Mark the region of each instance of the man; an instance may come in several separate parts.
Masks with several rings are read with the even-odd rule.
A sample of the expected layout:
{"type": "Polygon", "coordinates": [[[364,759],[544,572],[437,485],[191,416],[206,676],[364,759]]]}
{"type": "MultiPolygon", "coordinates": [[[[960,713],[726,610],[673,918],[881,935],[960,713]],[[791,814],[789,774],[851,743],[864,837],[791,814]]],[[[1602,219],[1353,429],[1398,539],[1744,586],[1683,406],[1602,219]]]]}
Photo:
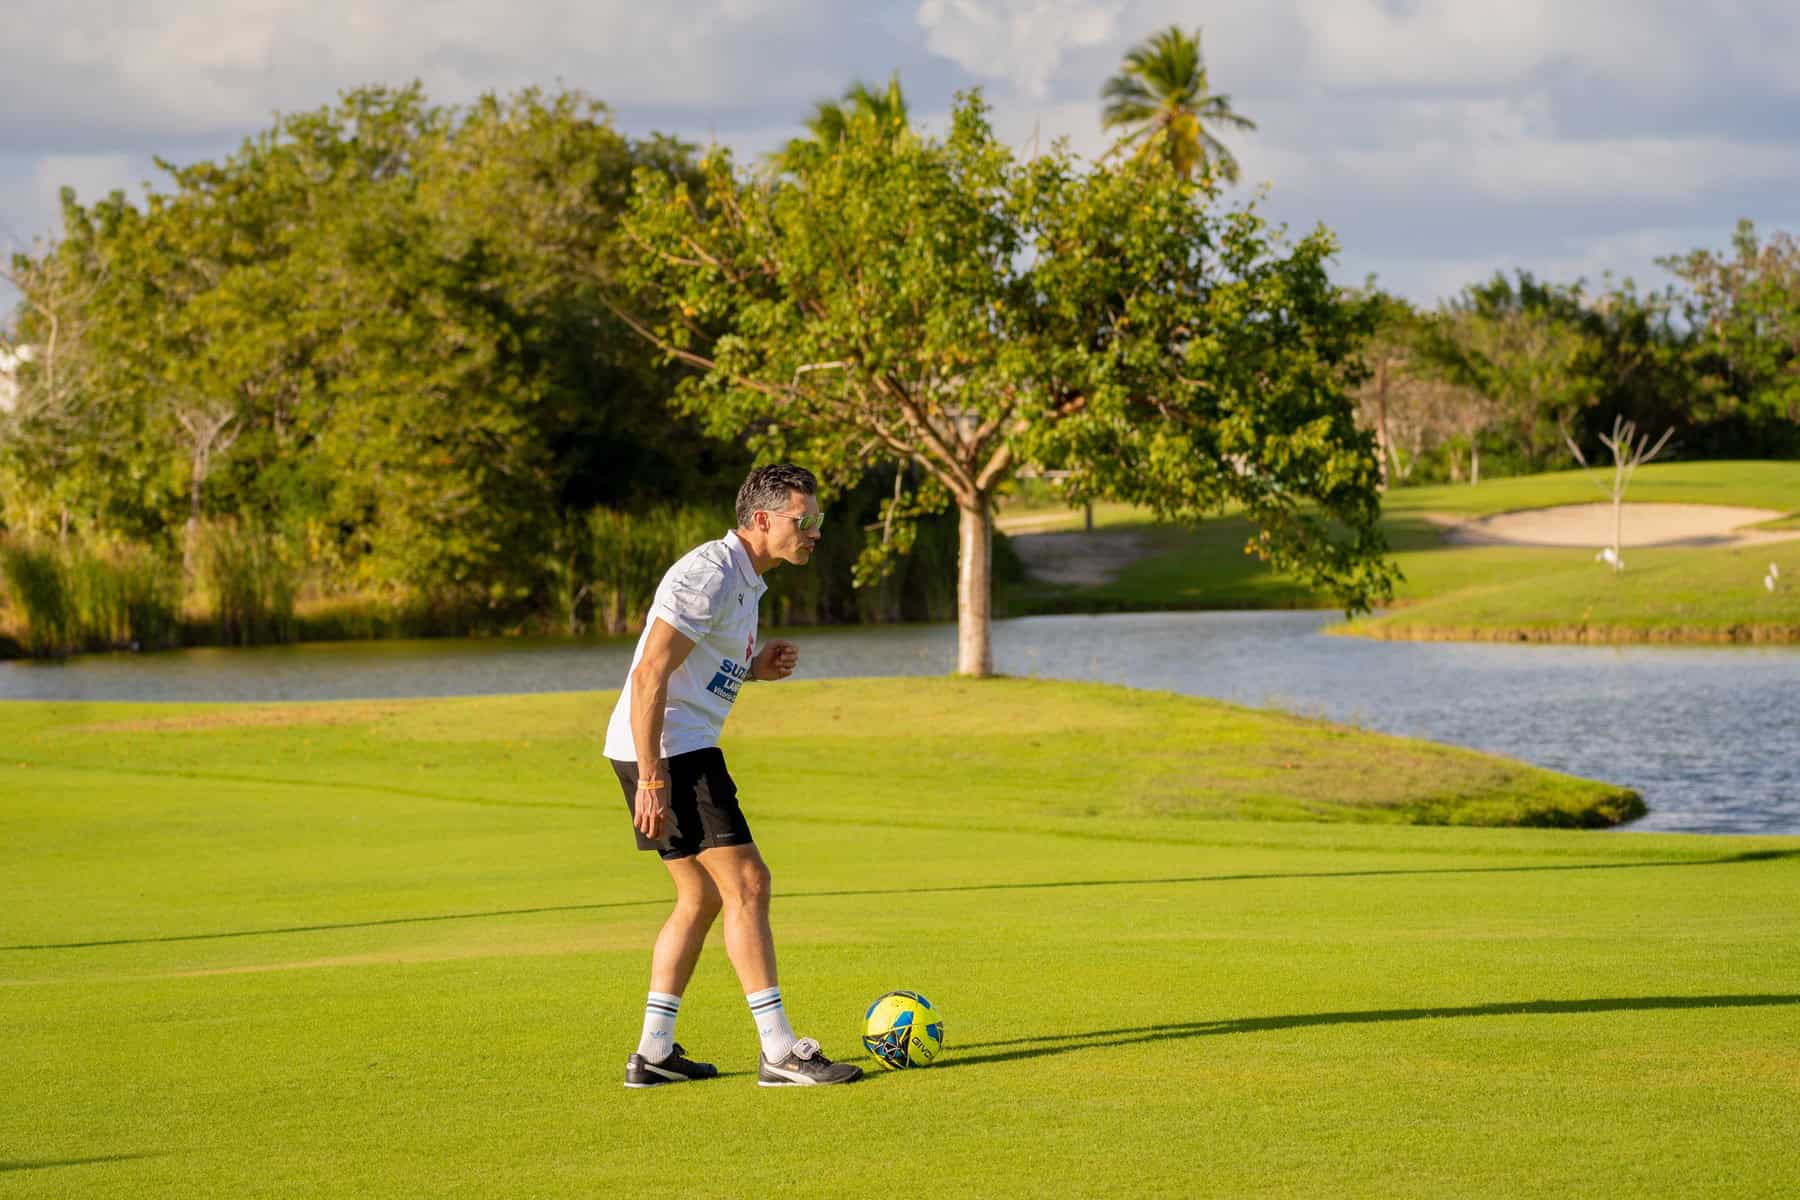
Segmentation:
{"type": "Polygon", "coordinates": [[[795,1038],[782,1003],[769,918],[770,873],[758,851],[717,745],[722,726],[743,681],[785,679],[796,667],[795,645],[774,639],[755,652],[757,614],[766,572],[783,562],[804,566],[822,535],[815,477],[792,464],[753,469],[736,495],[736,530],[694,549],[671,567],[657,588],[624,690],[609,721],[605,748],[624,789],[640,849],[657,849],[675,885],[676,902],[655,943],[644,1023],[638,1050],[627,1058],[625,1086],[642,1088],[717,1076],[714,1065],[690,1060],[672,1037],[681,999],[714,918],[723,912],[725,947],[745,993],[762,1044],[758,1078],[760,1086],[840,1084],[861,1078],[861,1068],[828,1060],[814,1038],[795,1038]]]}

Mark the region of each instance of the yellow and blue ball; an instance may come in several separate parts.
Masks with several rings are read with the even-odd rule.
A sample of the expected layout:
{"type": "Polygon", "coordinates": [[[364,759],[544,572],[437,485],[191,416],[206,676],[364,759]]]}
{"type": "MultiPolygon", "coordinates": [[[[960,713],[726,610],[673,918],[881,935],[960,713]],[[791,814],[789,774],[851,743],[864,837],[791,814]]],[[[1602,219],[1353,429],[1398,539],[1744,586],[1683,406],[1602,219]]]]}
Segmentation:
{"type": "Polygon", "coordinates": [[[865,1047],[886,1069],[903,1069],[928,1066],[939,1057],[944,1045],[944,1026],[942,1014],[923,996],[913,991],[898,990],[884,994],[871,1005],[866,1013],[863,1041],[865,1047]]]}

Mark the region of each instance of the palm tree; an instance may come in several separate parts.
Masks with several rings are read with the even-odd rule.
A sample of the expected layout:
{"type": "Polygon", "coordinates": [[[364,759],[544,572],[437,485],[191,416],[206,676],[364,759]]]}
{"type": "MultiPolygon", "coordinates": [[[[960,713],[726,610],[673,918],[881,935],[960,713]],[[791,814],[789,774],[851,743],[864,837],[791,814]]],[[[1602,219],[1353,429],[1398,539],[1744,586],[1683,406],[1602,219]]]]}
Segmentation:
{"type": "Polygon", "coordinates": [[[1119,150],[1136,143],[1140,154],[1155,149],[1165,154],[1184,178],[1191,178],[1196,169],[1234,183],[1239,179],[1239,164],[1228,148],[1214,137],[1208,126],[1226,126],[1254,132],[1256,123],[1232,111],[1229,96],[1211,93],[1200,47],[1200,29],[1190,35],[1173,25],[1126,53],[1120,73],[1109,79],[1102,89],[1104,129],[1124,128],[1128,131],[1113,148],[1119,150]]]}
{"type": "Polygon", "coordinates": [[[805,122],[810,136],[790,140],[785,148],[772,156],[779,165],[792,165],[805,155],[837,145],[852,122],[861,119],[871,120],[882,128],[894,133],[908,127],[908,109],[896,71],[890,78],[885,91],[877,92],[861,81],[854,82],[839,100],[826,99],[816,102],[813,115],[805,122]]]}

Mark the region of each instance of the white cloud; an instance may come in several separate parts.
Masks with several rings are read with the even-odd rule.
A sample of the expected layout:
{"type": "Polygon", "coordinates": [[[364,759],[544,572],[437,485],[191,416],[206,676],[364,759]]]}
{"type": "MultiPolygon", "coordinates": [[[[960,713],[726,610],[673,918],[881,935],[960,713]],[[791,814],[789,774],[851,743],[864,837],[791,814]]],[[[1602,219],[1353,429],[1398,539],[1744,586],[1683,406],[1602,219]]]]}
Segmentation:
{"type": "Polygon", "coordinates": [[[1477,255],[1407,257],[1348,255],[1339,276],[1349,282],[1360,282],[1367,272],[1376,272],[1380,286],[1429,307],[1456,297],[1465,287],[1501,273],[1510,277],[1521,269],[1544,281],[1567,285],[1584,282],[1589,294],[1630,278],[1641,291],[1658,290],[1674,282],[1656,260],[1704,247],[1724,249],[1729,243],[1730,222],[1713,225],[1651,226],[1612,233],[1541,240],[1521,238],[1477,255]]]}
{"type": "Polygon", "coordinates": [[[1464,91],[1527,83],[1544,70],[1568,66],[1593,79],[1638,95],[1693,95],[1718,82],[1718,66],[1731,62],[1734,75],[1800,93],[1800,79],[1789,65],[1800,48],[1800,11],[1781,1],[1727,3],[1703,8],[1681,0],[1509,0],[1442,0],[1399,6],[1379,0],[1294,0],[1308,43],[1309,73],[1334,86],[1377,89],[1430,88],[1464,91]]]}
{"type": "Polygon", "coordinates": [[[478,0],[370,4],[365,0],[239,0],[227,9],[188,0],[24,0],[25,12],[12,18],[0,54],[0,122],[52,124],[69,120],[181,136],[266,127],[270,112],[312,109],[347,87],[423,79],[435,100],[464,101],[481,92],[560,81],[609,98],[694,109],[729,105],[747,95],[804,98],[842,88],[842,63],[822,52],[832,7],[827,0],[667,0],[655,5],[627,0],[553,0],[507,5],[478,0]]]}
{"type": "Polygon", "coordinates": [[[927,48],[979,77],[1007,81],[1030,98],[1043,99],[1048,93],[1048,83],[1068,50],[1101,45],[1117,38],[1118,17],[1125,7],[1125,0],[922,0],[916,12],[917,25],[925,33],[927,48]]]}
{"type": "Polygon", "coordinates": [[[953,89],[984,83],[1000,135],[1021,150],[1065,136],[1084,157],[1105,149],[1098,91],[1128,47],[1169,24],[1201,29],[1212,84],[1260,129],[1222,134],[1242,162],[1246,184],[1233,201],[1272,181],[1265,210],[1301,229],[1321,220],[1344,235],[1347,279],[1372,269],[1413,296],[1453,290],[1497,267],[1640,270],[1654,255],[1724,240],[1740,211],[1767,227],[1794,227],[1800,164],[1800,5],[1790,0],[1728,0],[1704,9],[1684,0],[1216,0],[800,0],[403,0],[3,0],[9,28],[0,43],[0,246],[50,231],[56,221],[55,188],[71,182],[85,201],[155,174],[150,151],[182,161],[215,156],[270,123],[271,112],[317,109],[345,87],[421,79],[433,101],[450,104],[531,84],[578,87],[618,106],[634,133],[660,127],[695,141],[726,139],[747,159],[792,135],[813,100],[898,67],[916,110],[940,133],[953,89]]]}

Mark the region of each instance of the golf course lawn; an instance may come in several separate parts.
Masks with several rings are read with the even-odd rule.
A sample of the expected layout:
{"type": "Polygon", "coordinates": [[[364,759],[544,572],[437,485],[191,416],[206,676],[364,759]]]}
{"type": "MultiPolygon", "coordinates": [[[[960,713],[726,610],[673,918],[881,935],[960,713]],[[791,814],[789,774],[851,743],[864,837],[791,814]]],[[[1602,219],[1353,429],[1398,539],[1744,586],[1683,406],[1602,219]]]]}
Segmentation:
{"type": "Polygon", "coordinates": [[[0,1195],[24,1197],[495,1196],[1329,1196],[1787,1196],[1800,1187],[1800,840],[1381,824],[1429,794],[1434,773],[1517,798],[1594,788],[1511,764],[1178,697],[1026,681],[854,680],[747,687],[725,744],[773,876],[783,990],[798,1030],[853,1059],[862,1009],[892,987],[920,989],[946,1013],[948,1052],[936,1067],[821,1091],[758,1089],[753,1029],[716,933],[685,1000],[676,1037],[724,1078],[644,1093],[619,1086],[641,1017],[649,946],[668,902],[661,866],[633,850],[617,786],[597,755],[611,693],[292,706],[0,704],[0,1195]],[[1246,819],[1261,812],[1366,818],[1347,822],[1246,819]]]}
{"type": "MultiPolygon", "coordinates": [[[[1383,498],[1383,527],[1401,576],[1390,612],[1382,619],[1357,622],[1348,632],[1380,637],[1530,640],[1800,641],[1800,540],[1745,547],[1627,549],[1627,571],[1617,578],[1594,558],[1594,549],[1453,544],[1441,520],[1603,500],[1587,473],[1569,471],[1459,485],[1391,489],[1383,498]],[[1777,563],[1787,583],[1770,593],[1761,582],[1769,562],[1777,563]]],[[[1059,587],[1027,582],[1002,589],[999,604],[1010,615],[1062,612],[1334,608],[1333,596],[1273,571],[1243,550],[1255,529],[1242,514],[1227,514],[1190,528],[1155,524],[1140,510],[1114,505],[1096,509],[1095,527],[1104,534],[1139,538],[1145,554],[1107,583],[1088,587],[1059,587]]],[[[1627,494],[1628,502],[1698,504],[1762,508],[1791,515],[1758,528],[1792,530],[1800,509],[1800,462],[1692,462],[1647,465],[1636,472],[1627,494]]],[[[1031,531],[1080,529],[1079,510],[1054,523],[1049,510],[1011,510],[1002,521],[1029,519],[1031,531]]]]}
{"type": "Polygon", "coordinates": [[[1556,641],[1800,641],[1800,540],[1744,547],[1631,549],[1624,554],[1628,569],[1615,575],[1585,550],[1464,550],[1417,556],[1414,579],[1461,573],[1470,581],[1419,602],[1333,628],[1332,632],[1385,638],[1556,641]],[[1488,558],[1495,554],[1514,556],[1509,574],[1487,574],[1488,558]],[[1772,592],[1763,583],[1770,562],[1789,584],[1772,592]],[[1533,555],[1529,568],[1519,566],[1517,555],[1533,555]]]}

